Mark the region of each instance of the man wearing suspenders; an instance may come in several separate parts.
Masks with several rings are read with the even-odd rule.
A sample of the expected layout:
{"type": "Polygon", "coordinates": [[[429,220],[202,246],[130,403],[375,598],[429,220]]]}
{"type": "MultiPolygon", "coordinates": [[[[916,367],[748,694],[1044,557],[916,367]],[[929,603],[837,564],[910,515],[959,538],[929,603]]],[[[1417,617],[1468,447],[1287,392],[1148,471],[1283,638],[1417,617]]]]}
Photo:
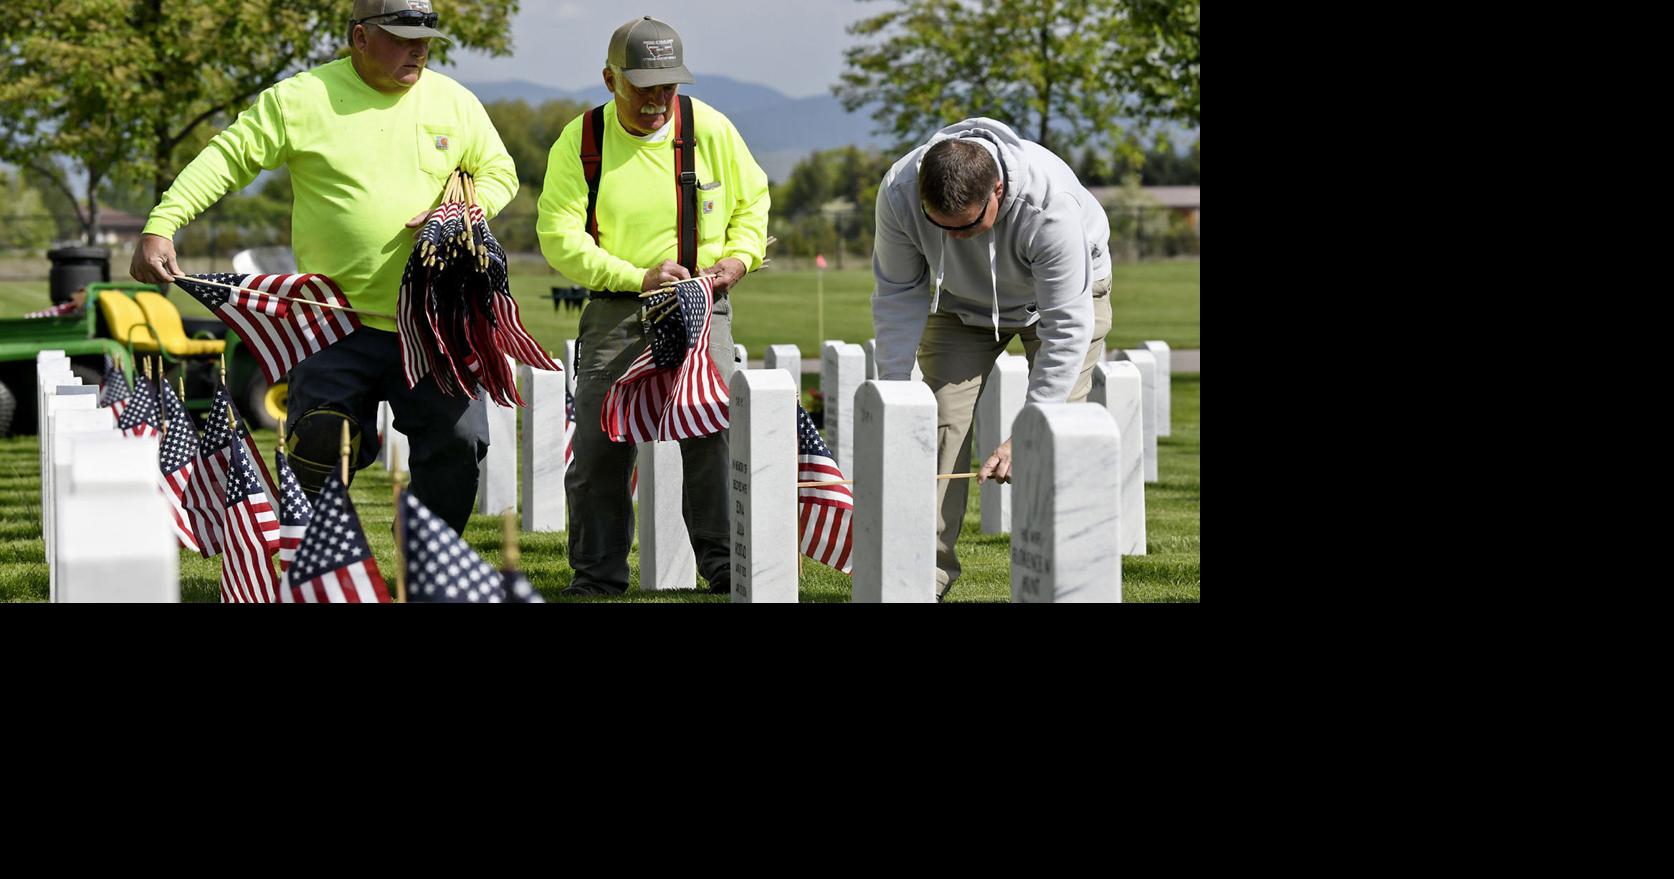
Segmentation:
{"type": "MultiPolygon", "coordinates": [[[[566,595],[621,595],[628,587],[634,512],[628,486],[636,454],[633,443],[613,443],[600,426],[605,394],[644,348],[638,295],[668,282],[705,274],[714,278],[710,353],[728,383],[734,368],[729,290],[763,259],[769,203],[768,181],[733,125],[711,106],[678,94],[679,85],[691,83],[679,36],[668,24],[645,16],[622,24],[611,37],[603,79],[615,99],[570,122],[552,148],[536,226],[542,251],[554,269],[591,290],[577,340],[574,459],[565,477],[570,510],[569,561],[576,574],[566,595]]],[[[700,572],[712,592],[730,593],[730,531],[727,434],[680,441],[684,468],[684,513],[700,572]]]]}

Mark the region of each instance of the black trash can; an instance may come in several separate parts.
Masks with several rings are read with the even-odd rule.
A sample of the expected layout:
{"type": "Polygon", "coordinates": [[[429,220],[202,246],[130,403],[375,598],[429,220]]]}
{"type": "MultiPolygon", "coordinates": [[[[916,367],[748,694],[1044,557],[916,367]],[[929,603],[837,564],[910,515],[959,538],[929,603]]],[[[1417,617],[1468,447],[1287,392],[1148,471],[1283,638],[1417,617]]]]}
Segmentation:
{"type": "Polygon", "coordinates": [[[47,255],[52,264],[49,277],[51,302],[57,304],[68,301],[76,290],[93,283],[110,282],[109,249],[104,247],[75,246],[48,251],[47,255]]]}

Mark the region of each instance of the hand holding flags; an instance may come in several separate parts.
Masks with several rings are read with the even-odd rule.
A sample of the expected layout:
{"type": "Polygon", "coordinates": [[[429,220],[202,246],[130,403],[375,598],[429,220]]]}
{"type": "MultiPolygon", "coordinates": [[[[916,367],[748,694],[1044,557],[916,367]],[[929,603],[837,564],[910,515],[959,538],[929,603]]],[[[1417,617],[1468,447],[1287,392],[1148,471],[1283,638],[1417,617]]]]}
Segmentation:
{"type": "Polygon", "coordinates": [[[601,427],[612,441],[636,443],[710,436],[728,427],[728,390],[709,352],[712,317],[712,279],[706,275],[678,282],[671,290],[646,298],[646,347],[607,393],[601,413],[601,427]]]}

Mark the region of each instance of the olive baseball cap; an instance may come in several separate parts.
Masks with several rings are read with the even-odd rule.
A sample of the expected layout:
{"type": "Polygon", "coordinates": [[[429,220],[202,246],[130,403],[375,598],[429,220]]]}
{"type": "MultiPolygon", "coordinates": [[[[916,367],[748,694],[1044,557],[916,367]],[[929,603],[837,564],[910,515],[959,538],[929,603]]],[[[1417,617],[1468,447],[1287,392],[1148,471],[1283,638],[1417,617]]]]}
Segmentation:
{"type": "Polygon", "coordinates": [[[433,11],[430,0],[355,0],[351,17],[351,22],[377,26],[394,36],[406,39],[425,38],[437,38],[452,42],[451,38],[435,28],[439,18],[433,11]]]}
{"type": "Polygon", "coordinates": [[[662,85],[693,83],[693,77],[683,62],[683,50],[681,38],[671,26],[648,16],[624,22],[612,35],[607,54],[607,64],[621,68],[629,83],[639,89],[662,85]]]}

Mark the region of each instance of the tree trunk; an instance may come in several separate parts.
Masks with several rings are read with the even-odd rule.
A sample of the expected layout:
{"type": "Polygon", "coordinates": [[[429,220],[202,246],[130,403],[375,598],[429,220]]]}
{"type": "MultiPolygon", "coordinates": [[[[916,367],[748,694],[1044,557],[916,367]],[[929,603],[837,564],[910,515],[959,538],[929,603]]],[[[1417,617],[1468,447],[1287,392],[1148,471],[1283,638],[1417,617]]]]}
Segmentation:
{"type": "Polygon", "coordinates": [[[1049,122],[1051,115],[1051,91],[1052,83],[1050,33],[1050,12],[1040,26],[1039,36],[1041,59],[1042,82],[1040,93],[1042,101],[1041,116],[1037,142],[1044,148],[1049,148],[1049,122]]]}
{"type": "Polygon", "coordinates": [[[89,171],[87,196],[88,206],[87,217],[85,223],[86,243],[90,246],[96,245],[99,214],[97,198],[97,188],[102,177],[89,171]]]}

